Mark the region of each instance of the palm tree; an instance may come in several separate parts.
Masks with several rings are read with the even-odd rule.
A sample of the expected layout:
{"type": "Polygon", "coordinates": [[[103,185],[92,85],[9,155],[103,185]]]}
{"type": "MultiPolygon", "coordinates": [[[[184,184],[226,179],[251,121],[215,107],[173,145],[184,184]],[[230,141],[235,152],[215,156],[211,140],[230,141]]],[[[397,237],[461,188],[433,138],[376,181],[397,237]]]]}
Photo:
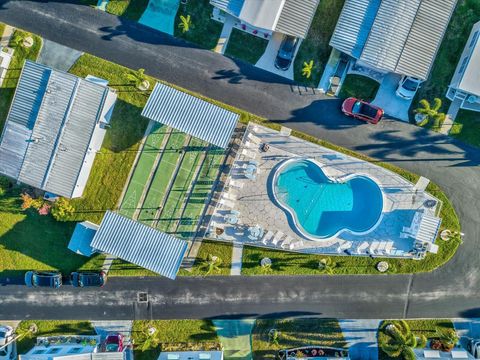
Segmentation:
{"type": "Polygon", "coordinates": [[[185,33],[189,31],[192,24],[190,15],[187,15],[186,17],[182,15],[180,15],[180,21],[181,21],[178,25],[178,26],[182,31],[182,33],[185,33]]]}
{"type": "Polygon", "coordinates": [[[314,65],[314,64],[313,60],[310,60],[310,62],[304,62],[302,70],[302,75],[307,78],[307,79],[311,77],[312,72],[314,65]]]}
{"type": "Polygon", "coordinates": [[[321,273],[332,275],[334,274],[334,269],[336,268],[337,264],[334,262],[333,262],[331,258],[322,258],[319,262],[318,267],[321,273]]]}
{"type": "Polygon", "coordinates": [[[440,98],[435,98],[432,105],[425,99],[419,100],[420,107],[415,110],[415,113],[423,115],[423,120],[418,125],[423,126],[430,122],[432,127],[436,129],[440,127],[445,119],[446,116],[445,113],[440,112],[440,108],[442,107],[442,102],[440,98]]]}
{"type": "Polygon", "coordinates": [[[11,41],[16,47],[22,47],[29,48],[33,46],[34,42],[33,38],[30,33],[25,32],[21,31],[15,31],[11,41]]]}
{"type": "Polygon", "coordinates": [[[413,348],[417,347],[417,339],[411,331],[408,323],[404,320],[399,320],[397,321],[390,321],[385,324],[384,329],[385,336],[379,338],[379,344],[381,349],[390,357],[401,357],[406,360],[414,360],[416,357],[413,348]]]}
{"type": "Polygon", "coordinates": [[[204,263],[201,267],[203,269],[207,270],[205,274],[205,275],[209,275],[215,272],[216,273],[220,272],[220,267],[218,267],[222,264],[222,260],[217,256],[215,256],[211,254],[209,254],[206,261],[204,263]]]}
{"type": "Polygon", "coordinates": [[[131,72],[127,74],[127,77],[130,82],[134,83],[137,88],[143,91],[147,90],[150,86],[150,84],[145,74],[144,75],[145,69],[140,68],[136,71],[131,71],[131,72]]]}
{"type": "Polygon", "coordinates": [[[279,340],[280,334],[278,330],[276,329],[271,329],[269,332],[269,342],[273,345],[278,346],[279,344],[279,340]]]}
{"type": "Polygon", "coordinates": [[[454,329],[437,329],[437,335],[439,339],[443,345],[446,349],[450,350],[458,343],[459,339],[458,335],[454,329]]]}
{"type": "Polygon", "coordinates": [[[157,331],[155,327],[148,327],[142,332],[141,351],[146,351],[150,349],[155,348],[159,345],[160,341],[158,337],[156,335],[157,331]]]}
{"type": "Polygon", "coordinates": [[[263,263],[265,264],[261,264],[261,271],[263,274],[267,274],[272,272],[272,264],[270,263],[263,263]]]}

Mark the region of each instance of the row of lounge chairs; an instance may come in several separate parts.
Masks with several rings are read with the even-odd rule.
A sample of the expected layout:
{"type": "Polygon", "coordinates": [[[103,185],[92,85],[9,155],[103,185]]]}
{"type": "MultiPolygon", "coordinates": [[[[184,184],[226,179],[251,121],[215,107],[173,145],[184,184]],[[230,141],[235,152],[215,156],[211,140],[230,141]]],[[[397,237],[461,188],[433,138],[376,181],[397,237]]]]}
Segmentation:
{"type": "Polygon", "coordinates": [[[279,231],[275,233],[271,231],[267,231],[267,232],[262,239],[262,243],[265,245],[272,245],[277,246],[283,249],[293,250],[302,246],[303,246],[303,241],[295,239],[288,235],[286,237],[283,232],[279,231]]]}

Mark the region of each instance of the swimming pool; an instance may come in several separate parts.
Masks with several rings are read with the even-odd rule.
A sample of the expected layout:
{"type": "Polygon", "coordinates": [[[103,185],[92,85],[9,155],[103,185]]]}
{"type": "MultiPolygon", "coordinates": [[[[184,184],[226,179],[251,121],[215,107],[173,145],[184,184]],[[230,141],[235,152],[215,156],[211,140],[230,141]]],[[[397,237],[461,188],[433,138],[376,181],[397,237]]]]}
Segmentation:
{"type": "Polygon", "coordinates": [[[383,197],[382,192],[376,182],[364,175],[351,175],[341,180],[330,179],[322,170],[319,164],[313,160],[307,159],[292,159],[285,162],[277,169],[273,179],[273,193],[278,204],[288,212],[300,233],[306,237],[313,240],[330,238],[345,230],[355,234],[364,234],[374,229],[380,220],[383,207],[383,197]]]}

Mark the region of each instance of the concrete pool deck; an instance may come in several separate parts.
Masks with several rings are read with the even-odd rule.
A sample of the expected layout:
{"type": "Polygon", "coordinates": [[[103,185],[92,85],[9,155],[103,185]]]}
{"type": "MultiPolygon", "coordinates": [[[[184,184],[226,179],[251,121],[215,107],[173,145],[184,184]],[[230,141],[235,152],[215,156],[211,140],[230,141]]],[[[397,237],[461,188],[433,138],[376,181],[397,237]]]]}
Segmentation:
{"type": "Polygon", "coordinates": [[[230,183],[216,200],[217,204],[210,223],[210,237],[225,241],[234,241],[246,244],[267,247],[282,250],[293,250],[288,244],[295,243],[294,250],[305,253],[342,254],[346,249],[349,254],[368,255],[368,250],[377,244],[383,250],[386,243],[390,243],[391,250],[386,252],[373,251],[372,255],[385,256],[413,257],[414,238],[410,237],[406,238],[402,237],[403,228],[411,225],[416,213],[420,210],[429,215],[435,216],[441,204],[437,199],[423,191],[416,191],[414,185],[402,177],[382,167],[262,126],[249,124],[243,142],[230,173],[230,183]],[[365,174],[375,180],[383,192],[384,202],[382,218],[378,226],[372,231],[363,235],[356,235],[346,232],[325,240],[315,241],[304,238],[295,228],[285,211],[275,204],[271,192],[270,187],[274,171],[284,160],[303,157],[313,159],[323,164],[328,174],[339,177],[351,174],[365,174]],[[257,239],[249,238],[249,227],[258,226],[263,229],[264,234],[270,232],[278,235],[279,241],[261,241],[261,236],[257,239]],[[257,173],[254,179],[246,179],[244,167],[252,161],[257,162],[257,173]],[[237,211],[238,222],[234,225],[228,223],[228,215],[232,210],[237,211]],[[262,143],[268,143],[270,147],[267,152],[261,152],[258,146],[262,143]],[[435,200],[435,205],[431,209],[424,206],[426,200],[435,200]],[[216,235],[218,228],[222,229],[220,235],[216,235]]]}

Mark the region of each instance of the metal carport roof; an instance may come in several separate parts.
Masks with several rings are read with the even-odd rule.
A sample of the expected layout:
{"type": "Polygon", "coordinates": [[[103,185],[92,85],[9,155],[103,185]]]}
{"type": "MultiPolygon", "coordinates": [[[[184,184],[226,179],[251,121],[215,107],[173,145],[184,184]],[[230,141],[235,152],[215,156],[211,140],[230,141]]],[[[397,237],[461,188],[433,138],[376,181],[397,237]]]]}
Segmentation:
{"type": "Polygon", "coordinates": [[[107,211],[101,223],[99,228],[92,241],[91,247],[99,251],[110,254],[119,258],[157,273],[171,279],[175,279],[187,248],[187,242],[143,224],[113,212],[107,211]]]}
{"type": "Polygon", "coordinates": [[[229,142],[237,123],[239,116],[238,114],[163,84],[157,83],[142,112],[142,115],[150,119],[172,127],[200,139],[222,148],[226,148],[229,142]]]}

